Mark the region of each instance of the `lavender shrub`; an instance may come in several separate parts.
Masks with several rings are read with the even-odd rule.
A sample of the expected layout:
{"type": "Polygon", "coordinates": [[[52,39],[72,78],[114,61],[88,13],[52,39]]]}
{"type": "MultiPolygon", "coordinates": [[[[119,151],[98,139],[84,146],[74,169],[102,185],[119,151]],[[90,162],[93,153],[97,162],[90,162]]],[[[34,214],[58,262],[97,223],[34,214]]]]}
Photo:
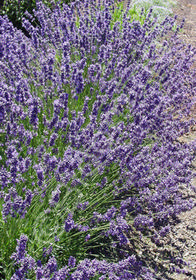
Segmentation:
{"type": "MultiPolygon", "coordinates": [[[[127,16],[129,5],[123,15],[123,22],[111,22],[114,12],[113,1],[105,1],[104,6],[86,0],[82,5],[79,1],[71,4],[71,8],[67,5],[57,5],[53,12],[39,1],[35,13],[42,28],[33,27],[30,21],[24,19],[23,24],[33,39],[27,38],[9,22],[6,16],[0,18],[0,87],[1,187],[0,207],[1,257],[2,279],[71,279],[162,279],[151,270],[148,261],[137,254],[135,248],[140,246],[141,236],[148,236],[152,242],[160,246],[162,238],[169,232],[170,226],[181,212],[191,209],[194,205],[191,199],[183,200],[180,190],[180,183],[190,187],[194,175],[191,168],[194,157],[195,143],[185,144],[177,142],[179,136],[189,131],[190,126],[194,121],[183,121],[182,117],[187,117],[194,102],[195,72],[190,69],[195,51],[192,47],[183,45],[177,38],[177,31],[183,27],[183,22],[171,36],[168,41],[164,40],[161,48],[156,48],[156,43],[171,31],[175,23],[175,19],[168,17],[160,24],[156,24],[156,20],[151,20],[152,8],[142,24],[127,16]],[[76,6],[79,17],[77,26],[74,10],[76,6]],[[129,246],[130,242],[134,242],[134,247],[129,246]]],[[[180,272],[185,273],[177,263],[174,269],[180,272]]]]}

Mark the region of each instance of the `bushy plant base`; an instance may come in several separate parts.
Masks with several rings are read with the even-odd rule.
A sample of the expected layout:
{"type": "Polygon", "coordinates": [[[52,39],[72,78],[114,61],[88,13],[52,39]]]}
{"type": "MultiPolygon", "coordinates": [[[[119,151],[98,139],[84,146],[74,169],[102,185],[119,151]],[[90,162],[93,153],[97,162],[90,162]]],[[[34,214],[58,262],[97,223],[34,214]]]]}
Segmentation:
{"type": "MultiPolygon", "coordinates": [[[[195,157],[195,142],[189,145],[178,142],[178,137],[187,132],[194,121],[182,121],[182,117],[188,116],[195,101],[194,94],[196,85],[195,72],[190,70],[195,50],[190,46],[183,45],[177,38],[177,33],[183,26],[183,22],[161,46],[155,43],[173,29],[176,18],[166,17],[161,24],[156,24],[156,19],[151,20],[152,9],[141,21],[135,20],[128,16],[129,8],[123,13],[121,22],[112,18],[114,14],[113,1],[105,1],[104,6],[97,5],[92,1],[75,2],[70,5],[56,6],[52,11],[39,1],[35,15],[39,21],[41,27],[33,27],[30,20],[24,19],[23,25],[32,37],[28,39],[22,32],[13,27],[6,16],[0,18],[0,133],[1,143],[0,158],[1,170],[0,174],[1,186],[0,207],[1,211],[0,224],[0,267],[1,279],[68,279],[72,280],[93,279],[165,279],[158,267],[156,274],[150,267],[146,258],[138,253],[141,245],[145,247],[143,240],[147,240],[146,246],[150,244],[162,245],[162,238],[168,234],[179,213],[194,208],[192,199],[183,200],[180,190],[181,183],[191,188],[191,180],[195,175],[192,171],[192,161],[195,157]],[[78,19],[74,13],[74,7],[77,7],[78,19]],[[84,17],[81,16],[81,9],[85,9],[84,17]]],[[[185,263],[181,257],[171,255],[168,270],[184,273],[183,267],[185,263]]]]}

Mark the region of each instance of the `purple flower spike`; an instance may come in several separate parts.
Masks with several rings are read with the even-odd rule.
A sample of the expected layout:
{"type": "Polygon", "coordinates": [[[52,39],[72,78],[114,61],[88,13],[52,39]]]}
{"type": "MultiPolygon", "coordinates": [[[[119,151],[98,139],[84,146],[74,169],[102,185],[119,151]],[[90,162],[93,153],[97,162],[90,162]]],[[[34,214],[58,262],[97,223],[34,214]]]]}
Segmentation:
{"type": "Polygon", "coordinates": [[[66,220],[65,221],[65,231],[68,232],[72,230],[72,229],[77,227],[77,223],[75,226],[75,223],[73,219],[73,214],[71,213],[69,213],[66,220]]]}
{"type": "Polygon", "coordinates": [[[75,258],[72,256],[71,255],[68,261],[68,266],[71,267],[75,267],[76,263],[76,258],[75,258]]]}

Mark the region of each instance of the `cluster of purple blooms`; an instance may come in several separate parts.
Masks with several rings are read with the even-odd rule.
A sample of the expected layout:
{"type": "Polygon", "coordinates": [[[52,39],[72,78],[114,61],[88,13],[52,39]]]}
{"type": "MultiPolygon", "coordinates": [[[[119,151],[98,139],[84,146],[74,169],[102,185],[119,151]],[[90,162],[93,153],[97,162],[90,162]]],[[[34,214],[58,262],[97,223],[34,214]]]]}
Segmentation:
{"type": "Polygon", "coordinates": [[[153,274],[144,267],[142,267],[141,262],[137,261],[135,256],[130,256],[126,259],[118,262],[119,263],[107,263],[105,260],[99,261],[95,259],[91,261],[87,259],[85,259],[79,263],[75,271],[70,275],[70,270],[76,266],[76,259],[71,255],[67,263],[69,264],[58,270],[58,265],[56,259],[51,256],[44,267],[39,259],[36,264],[34,259],[27,254],[26,250],[26,245],[28,238],[24,235],[22,235],[19,241],[17,239],[18,245],[16,249],[17,253],[14,253],[11,258],[21,264],[21,268],[16,271],[14,275],[11,279],[17,280],[24,279],[25,273],[30,269],[35,269],[36,275],[36,279],[40,280],[43,279],[53,279],[51,280],[68,279],[75,280],[90,279],[98,273],[103,274],[99,279],[102,280],[107,279],[106,276],[110,279],[138,279],[137,276],[144,275],[144,279],[154,279],[153,274]],[[51,274],[53,276],[50,278],[51,274]]]}
{"type": "MultiPolygon", "coordinates": [[[[196,52],[190,45],[186,47],[177,39],[177,32],[182,25],[170,39],[170,44],[164,39],[162,48],[157,51],[155,40],[163,37],[173,28],[176,18],[167,18],[159,25],[150,19],[151,9],[143,25],[136,21],[130,22],[127,16],[129,4],[123,16],[122,31],[117,21],[110,30],[111,15],[110,10],[114,1],[106,1],[104,10],[100,11],[100,3],[96,9],[94,1],[85,0],[83,4],[79,1],[71,3],[71,7],[63,4],[62,10],[58,4],[52,12],[39,1],[35,14],[42,27],[33,27],[28,19],[24,19],[23,24],[31,35],[31,40],[14,27],[6,17],[0,17],[0,131],[2,142],[0,180],[1,184],[2,214],[5,223],[8,216],[24,218],[34,198],[42,192],[46,179],[54,177],[58,183],[66,185],[74,176],[76,170],[81,170],[82,177],[73,180],[71,187],[76,188],[97,167],[101,176],[104,169],[114,163],[119,163],[120,177],[114,182],[114,196],[122,200],[118,210],[112,204],[104,214],[94,212],[90,223],[83,226],[76,224],[73,213],[69,213],[64,223],[64,232],[69,233],[74,229],[82,232],[88,231],[84,243],[90,239],[90,228],[109,222],[109,230],[102,233],[115,239],[121,247],[128,245],[128,240],[124,232],[129,232],[132,226],[139,232],[154,229],[154,242],[158,244],[160,239],[168,233],[170,219],[195,206],[191,199],[184,200],[178,186],[183,183],[189,188],[194,175],[191,169],[191,165],[194,155],[195,143],[189,145],[178,142],[177,138],[187,132],[194,120],[182,121],[182,117],[188,115],[195,100],[193,96],[196,87],[195,72],[191,71],[192,58],[196,52]],[[83,109],[79,112],[69,112],[68,102],[83,102],[83,109]],[[112,126],[114,117],[123,115],[125,108],[129,111],[125,114],[126,124],[122,121],[112,126]],[[76,27],[74,9],[77,8],[81,27],[76,27]],[[29,182],[30,174],[37,185],[36,191],[29,182]],[[127,218],[133,216],[133,224],[129,224],[127,218]],[[150,141],[152,145],[144,145],[146,139],[150,141]],[[94,14],[96,21],[88,16],[94,14]],[[20,190],[21,184],[28,187],[20,190]],[[126,199],[122,198],[124,194],[129,195],[126,199]],[[87,117],[90,122],[85,126],[87,117]],[[80,58],[74,59],[73,54],[80,58]],[[178,112],[178,118],[173,116],[178,112]],[[84,9],[84,16],[80,11],[84,9]],[[84,91],[86,96],[82,97],[84,91]]],[[[36,279],[64,280],[87,280],[100,275],[99,279],[157,279],[133,254],[115,264],[104,261],[85,259],[78,263],[74,256],[70,256],[67,267],[58,267],[58,260],[53,255],[44,265],[40,260],[36,261],[26,252],[27,236],[22,234],[15,252],[11,257],[16,262],[17,268],[11,280],[27,279],[27,273],[33,269],[36,279]]],[[[48,207],[54,208],[60,201],[62,187],[58,187],[52,191],[48,207]]],[[[89,201],[81,201],[76,209],[82,213],[89,205],[89,201]]],[[[104,189],[108,179],[102,181],[100,188],[104,189]]]]}

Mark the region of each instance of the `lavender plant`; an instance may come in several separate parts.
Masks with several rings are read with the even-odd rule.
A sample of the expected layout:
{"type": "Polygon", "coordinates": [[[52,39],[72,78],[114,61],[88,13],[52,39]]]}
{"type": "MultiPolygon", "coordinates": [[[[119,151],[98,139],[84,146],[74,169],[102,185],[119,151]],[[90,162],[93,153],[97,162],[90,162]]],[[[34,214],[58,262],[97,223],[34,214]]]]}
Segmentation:
{"type": "MultiPolygon", "coordinates": [[[[146,258],[138,253],[144,247],[150,244],[162,245],[162,238],[168,233],[178,214],[195,206],[191,199],[184,200],[180,192],[182,182],[189,188],[194,174],[191,168],[191,163],[195,156],[195,142],[189,145],[177,142],[179,136],[189,131],[190,126],[194,121],[186,121],[181,118],[188,116],[194,102],[195,72],[190,69],[195,51],[192,47],[181,44],[177,37],[177,33],[184,23],[176,29],[168,40],[164,40],[161,48],[156,48],[156,41],[160,40],[174,27],[175,19],[168,17],[160,24],[156,24],[156,19],[151,20],[152,8],[142,24],[127,17],[129,5],[123,15],[121,24],[117,21],[110,25],[114,11],[113,1],[105,1],[103,10],[100,3],[96,6],[94,2],[85,0],[82,6],[80,1],[72,3],[71,7],[64,4],[62,10],[58,4],[52,11],[41,2],[37,3],[35,14],[41,27],[33,27],[30,20],[24,19],[23,25],[31,35],[31,39],[15,28],[6,16],[0,18],[0,100],[1,174],[0,225],[1,279],[8,279],[120,279],[160,279],[161,266],[156,274],[151,267],[150,255],[146,258]],[[79,18],[79,23],[73,11],[76,7],[79,18]],[[143,244],[142,238],[148,241],[143,244]]],[[[185,273],[181,266],[186,263],[177,255],[171,258],[172,269],[185,273]]]]}

